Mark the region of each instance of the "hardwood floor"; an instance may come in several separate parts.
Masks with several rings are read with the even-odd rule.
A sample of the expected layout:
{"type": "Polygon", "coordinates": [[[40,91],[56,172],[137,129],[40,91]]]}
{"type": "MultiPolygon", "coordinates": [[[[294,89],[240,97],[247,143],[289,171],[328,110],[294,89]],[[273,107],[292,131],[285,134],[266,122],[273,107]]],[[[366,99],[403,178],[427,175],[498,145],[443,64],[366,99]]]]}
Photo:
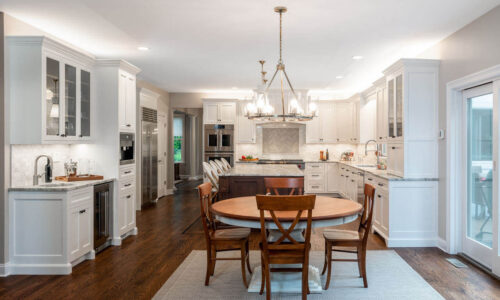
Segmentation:
{"type": "MultiPolygon", "coordinates": [[[[74,267],[72,275],[62,276],[11,276],[0,279],[0,299],[147,299],[151,298],[188,255],[193,250],[205,249],[205,242],[199,217],[200,211],[199,202],[195,188],[198,182],[189,182],[178,185],[180,191],[174,195],[162,198],[156,205],[147,207],[137,213],[137,225],[140,234],[125,239],[120,247],[110,247],[97,255],[95,260],[84,262],[74,267]]],[[[397,253],[404,259],[426,280],[447,299],[500,299],[500,282],[467,262],[468,268],[456,269],[444,259],[450,256],[436,248],[397,248],[397,253]]],[[[387,249],[381,238],[376,235],[370,235],[368,249],[373,250],[387,249]]],[[[313,231],[312,243],[313,250],[323,250],[322,230],[317,229],[313,231]]],[[[251,248],[256,250],[258,241],[257,232],[252,232],[251,248]]],[[[354,228],[355,224],[347,224],[346,228],[354,228]]]]}

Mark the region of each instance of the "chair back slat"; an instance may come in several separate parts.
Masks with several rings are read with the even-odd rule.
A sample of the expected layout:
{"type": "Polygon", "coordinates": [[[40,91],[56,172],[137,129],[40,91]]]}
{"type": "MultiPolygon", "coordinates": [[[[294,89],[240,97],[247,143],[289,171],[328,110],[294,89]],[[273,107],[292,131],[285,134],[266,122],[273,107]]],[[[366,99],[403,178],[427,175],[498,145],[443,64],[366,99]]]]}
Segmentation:
{"type": "Polygon", "coordinates": [[[264,177],[264,181],[267,194],[271,194],[271,191],[273,191],[275,195],[279,195],[279,189],[288,189],[289,191],[288,195],[295,195],[293,194],[301,195],[303,194],[304,186],[304,178],[294,177],[288,177],[290,178],[282,177],[277,178],[273,177],[265,178],[264,177]]]}
{"type": "Polygon", "coordinates": [[[210,234],[214,231],[213,217],[210,211],[211,201],[212,185],[209,181],[198,186],[199,196],[200,199],[201,217],[203,227],[207,241],[207,243],[210,238],[210,234]]]}
{"type": "Polygon", "coordinates": [[[373,213],[375,194],[376,188],[369,184],[365,184],[364,189],[364,206],[363,212],[361,216],[359,227],[359,231],[362,236],[363,244],[366,246],[367,241],[369,233],[371,229],[372,223],[373,213]]]}
{"type": "Polygon", "coordinates": [[[316,195],[305,195],[281,196],[257,195],[257,206],[260,211],[261,235],[263,250],[266,254],[268,250],[281,250],[285,251],[290,250],[300,250],[307,251],[309,248],[311,233],[312,215],[312,211],[314,207],[316,195]],[[307,224],[304,244],[299,242],[291,236],[292,231],[294,230],[305,210],[307,213],[307,224]],[[277,240],[269,244],[266,227],[265,211],[268,211],[272,220],[278,228],[281,235],[277,240]],[[293,211],[297,211],[297,213],[291,224],[288,228],[284,228],[276,213],[282,211],[280,212],[293,211]]]}

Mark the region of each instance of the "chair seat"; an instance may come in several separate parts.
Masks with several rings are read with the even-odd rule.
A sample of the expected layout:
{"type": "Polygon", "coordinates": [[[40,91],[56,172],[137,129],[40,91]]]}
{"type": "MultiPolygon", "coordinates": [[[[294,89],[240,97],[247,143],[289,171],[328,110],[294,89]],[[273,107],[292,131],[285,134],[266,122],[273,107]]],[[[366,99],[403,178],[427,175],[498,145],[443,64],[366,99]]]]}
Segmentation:
{"type": "Polygon", "coordinates": [[[243,240],[248,238],[250,234],[250,229],[248,228],[231,228],[229,229],[223,229],[217,230],[213,233],[211,238],[214,240],[243,240]]]}
{"type": "Polygon", "coordinates": [[[326,229],[323,234],[324,238],[328,240],[341,241],[359,241],[360,237],[358,231],[341,230],[335,229],[326,229]]]}

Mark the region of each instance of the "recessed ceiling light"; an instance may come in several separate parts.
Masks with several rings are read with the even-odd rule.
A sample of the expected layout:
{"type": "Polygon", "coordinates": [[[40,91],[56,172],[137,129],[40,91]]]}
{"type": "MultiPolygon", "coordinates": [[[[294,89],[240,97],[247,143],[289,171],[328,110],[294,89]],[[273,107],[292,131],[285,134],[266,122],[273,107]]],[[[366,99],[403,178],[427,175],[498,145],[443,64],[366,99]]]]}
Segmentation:
{"type": "Polygon", "coordinates": [[[359,60],[363,59],[363,56],[357,55],[355,56],[353,56],[352,59],[355,60],[359,60]]]}
{"type": "Polygon", "coordinates": [[[338,75],[337,77],[336,75],[336,79],[341,79],[344,77],[342,75],[338,75]]]}
{"type": "Polygon", "coordinates": [[[143,46],[139,46],[137,49],[141,51],[147,51],[150,49],[147,47],[143,46]]]}

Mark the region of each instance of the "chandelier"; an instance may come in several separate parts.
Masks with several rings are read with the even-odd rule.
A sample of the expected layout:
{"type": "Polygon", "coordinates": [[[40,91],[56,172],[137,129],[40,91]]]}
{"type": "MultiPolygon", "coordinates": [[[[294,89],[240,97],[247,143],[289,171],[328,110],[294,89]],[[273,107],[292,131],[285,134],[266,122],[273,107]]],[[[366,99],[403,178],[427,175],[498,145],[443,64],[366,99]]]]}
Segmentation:
{"type": "Polygon", "coordinates": [[[274,73],[268,84],[265,78],[266,73],[263,68],[265,61],[260,59],[261,69],[262,83],[254,93],[252,101],[245,106],[245,116],[251,119],[283,122],[292,121],[305,121],[312,120],[316,115],[318,106],[307,97],[302,97],[301,93],[296,93],[285,70],[285,66],[282,59],[282,15],[287,11],[287,7],[274,7],[275,12],[279,13],[280,20],[279,35],[279,60],[274,73]],[[276,78],[278,78],[279,84],[279,88],[275,91],[270,89],[276,78]],[[288,91],[286,91],[286,85],[288,85],[288,91]]]}

